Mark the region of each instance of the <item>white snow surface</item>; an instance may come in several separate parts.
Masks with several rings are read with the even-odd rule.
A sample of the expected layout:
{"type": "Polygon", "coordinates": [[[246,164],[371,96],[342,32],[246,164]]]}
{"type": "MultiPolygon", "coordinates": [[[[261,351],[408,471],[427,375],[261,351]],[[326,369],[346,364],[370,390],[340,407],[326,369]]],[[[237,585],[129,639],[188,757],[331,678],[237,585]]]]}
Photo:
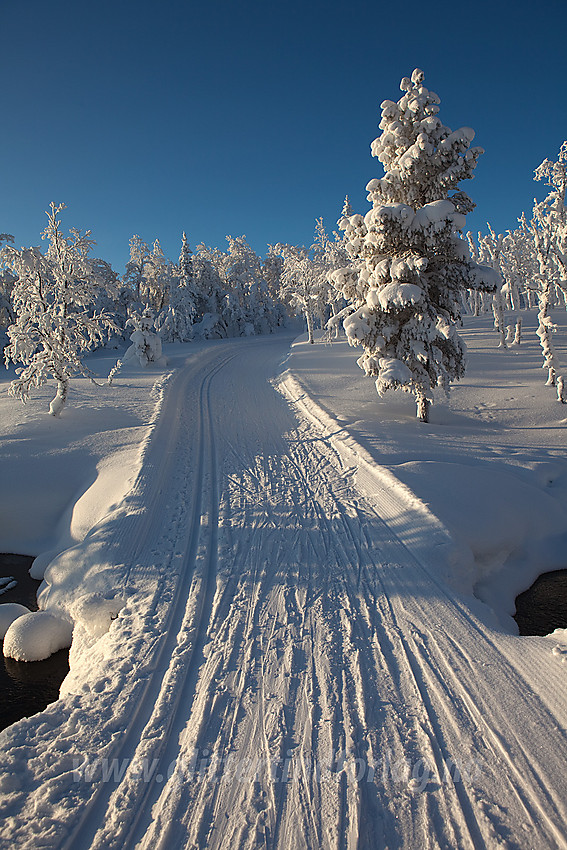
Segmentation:
{"type": "MultiPolygon", "coordinates": [[[[3,550],[37,555],[35,570],[47,568],[39,602],[49,615],[74,623],[70,668],[57,703],[0,733],[0,848],[266,848],[567,847],[566,629],[544,638],[519,637],[513,619],[514,597],[544,571],[567,566],[567,410],[544,383],[534,314],[522,313],[525,341],[516,350],[501,351],[490,318],[468,319],[464,331],[470,363],[466,378],[432,408],[429,426],[416,421],[413,397],[397,391],[380,400],[346,342],[308,344],[285,335],[165,346],[169,369],[124,367],[108,388],[75,379],[60,421],[47,415],[48,386],[24,407],[7,395],[9,373],[1,387],[0,539],[3,550]]],[[[566,313],[557,313],[556,351],[567,364],[566,313]]],[[[100,375],[108,374],[114,358],[100,352],[88,364],[100,375]]]]}

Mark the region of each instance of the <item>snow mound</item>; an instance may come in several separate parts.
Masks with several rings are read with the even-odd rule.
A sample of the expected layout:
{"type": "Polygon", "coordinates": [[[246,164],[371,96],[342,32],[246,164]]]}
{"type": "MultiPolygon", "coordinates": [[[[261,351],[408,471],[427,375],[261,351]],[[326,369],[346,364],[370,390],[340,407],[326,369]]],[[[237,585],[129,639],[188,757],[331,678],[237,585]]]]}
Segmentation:
{"type": "Polygon", "coordinates": [[[0,606],[0,638],[4,638],[8,629],[16,619],[26,614],[31,613],[27,607],[17,603],[5,603],[0,606]]]}
{"type": "Polygon", "coordinates": [[[110,598],[99,593],[89,593],[81,597],[77,602],[73,611],[76,622],[80,622],[91,636],[98,638],[107,633],[113,620],[117,619],[119,613],[125,605],[125,600],[120,596],[110,598]]]}
{"type": "Polygon", "coordinates": [[[43,660],[59,650],[71,646],[73,628],[71,623],[67,620],[45,611],[26,613],[13,621],[5,634],[3,651],[5,656],[14,660],[27,662],[43,660]]]}

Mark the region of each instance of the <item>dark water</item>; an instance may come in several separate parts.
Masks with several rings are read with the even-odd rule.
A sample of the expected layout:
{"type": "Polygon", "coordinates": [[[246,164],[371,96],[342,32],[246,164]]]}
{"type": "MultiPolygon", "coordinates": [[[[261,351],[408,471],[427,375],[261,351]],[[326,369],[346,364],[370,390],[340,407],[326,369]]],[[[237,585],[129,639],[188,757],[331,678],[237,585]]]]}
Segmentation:
{"type": "MultiPolygon", "coordinates": [[[[69,669],[68,660],[68,650],[62,650],[47,659],[36,662],[19,662],[5,658],[2,652],[0,660],[0,730],[22,718],[36,714],[58,698],[60,686],[69,669]]],[[[9,554],[0,554],[0,586],[2,577],[13,577],[18,582],[15,587],[0,594],[0,603],[16,602],[24,605],[31,610],[37,610],[37,593],[40,583],[29,576],[29,569],[34,559],[27,556],[9,554]]]]}
{"type": "Polygon", "coordinates": [[[556,571],[542,574],[529,589],[516,597],[516,613],[514,617],[518,625],[521,635],[533,635],[544,636],[558,628],[567,628],[567,568],[556,571]]]}

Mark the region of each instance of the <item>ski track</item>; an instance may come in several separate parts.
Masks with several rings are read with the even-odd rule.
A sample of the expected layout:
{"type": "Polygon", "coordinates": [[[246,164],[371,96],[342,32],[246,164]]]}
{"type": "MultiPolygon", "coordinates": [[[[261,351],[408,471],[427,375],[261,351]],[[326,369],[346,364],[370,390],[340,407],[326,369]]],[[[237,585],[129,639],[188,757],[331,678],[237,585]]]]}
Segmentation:
{"type": "MultiPolygon", "coordinates": [[[[304,417],[298,418],[268,381],[285,351],[281,339],[216,345],[199,364],[191,363],[169,382],[162,415],[147,446],[144,466],[129,498],[129,519],[115,523],[113,546],[122,563],[130,563],[125,590],[147,592],[142,623],[127,645],[137,651],[131,685],[115,708],[119,718],[105,741],[104,753],[126,765],[116,782],[93,782],[70,814],[60,809],[52,847],[76,848],[280,848],[288,850],[352,850],[356,848],[566,848],[565,766],[567,757],[564,716],[558,718],[513,663],[507,637],[492,632],[435,575],[432,563],[413,554],[354,485],[353,474],[322,432],[304,417]],[[143,623],[160,624],[159,639],[144,643],[143,623]],[[142,781],[139,767],[143,764],[153,766],[142,781]]],[[[82,744],[96,753],[96,739],[82,744]]],[[[100,710],[102,725],[113,715],[100,710]]]]}

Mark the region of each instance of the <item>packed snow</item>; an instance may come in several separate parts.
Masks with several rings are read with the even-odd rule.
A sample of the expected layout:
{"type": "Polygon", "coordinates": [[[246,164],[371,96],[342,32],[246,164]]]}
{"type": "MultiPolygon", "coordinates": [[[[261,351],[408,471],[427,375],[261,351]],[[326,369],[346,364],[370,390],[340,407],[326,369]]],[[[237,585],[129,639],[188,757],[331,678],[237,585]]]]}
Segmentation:
{"type": "MultiPolygon", "coordinates": [[[[0,538],[3,550],[35,555],[34,573],[45,573],[36,615],[0,603],[0,624],[23,631],[29,617],[54,621],[32,637],[32,645],[62,642],[63,623],[73,630],[69,672],[58,702],[0,734],[0,846],[8,848],[247,847],[309,848],[368,847],[566,847],[566,629],[544,638],[519,637],[513,618],[514,598],[542,572],[567,566],[567,462],[564,455],[567,410],[543,379],[536,312],[523,312],[523,342],[511,350],[501,350],[491,317],[467,318],[463,335],[469,351],[469,369],[448,400],[437,397],[427,425],[416,421],[412,398],[399,391],[380,399],[344,338],[330,344],[287,335],[164,345],[168,366],[127,364],[102,388],[76,378],[60,420],[45,415],[48,386],[24,406],[8,396],[9,372],[0,390],[0,453],[4,473],[0,490],[0,538]]],[[[557,359],[567,363],[566,313],[555,314],[557,359]]],[[[99,351],[87,364],[99,376],[107,376],[117,356],[99,351]]]]}

